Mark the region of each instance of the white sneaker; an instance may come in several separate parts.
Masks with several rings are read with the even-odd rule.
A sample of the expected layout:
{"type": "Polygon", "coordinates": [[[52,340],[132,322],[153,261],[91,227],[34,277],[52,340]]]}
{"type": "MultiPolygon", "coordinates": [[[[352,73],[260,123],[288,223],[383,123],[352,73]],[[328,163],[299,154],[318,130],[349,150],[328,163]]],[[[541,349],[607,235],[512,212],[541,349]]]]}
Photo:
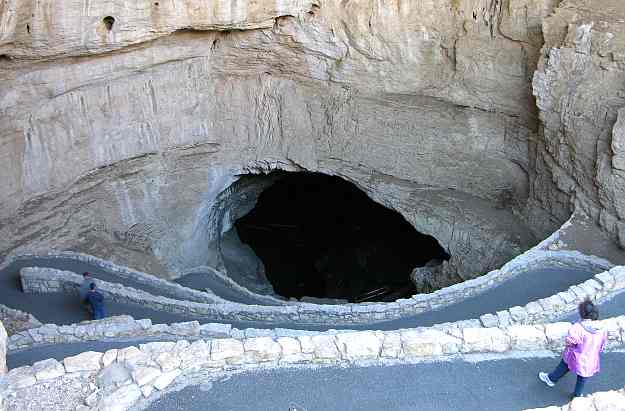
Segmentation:
{"type": "Polygon", "coordinates": [[[548,386],[551,387],[555,386],[555,383],[552,382],[549,377],[548,373],[542,372],[541,372],[538,374],[538,378],[548,386]]]}

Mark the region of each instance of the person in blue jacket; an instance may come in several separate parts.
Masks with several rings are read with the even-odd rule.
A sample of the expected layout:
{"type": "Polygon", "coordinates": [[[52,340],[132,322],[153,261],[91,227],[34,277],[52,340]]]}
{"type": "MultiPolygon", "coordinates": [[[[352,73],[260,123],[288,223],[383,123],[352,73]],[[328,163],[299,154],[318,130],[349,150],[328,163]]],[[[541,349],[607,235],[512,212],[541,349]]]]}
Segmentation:
{"type": "Polygon", "coordinates": [[[89,292],[87,293],[86,300],[90,305],[93,311],[93,319],[97,320],[101,319],[105,317],[104,303],[104,299],[103,295],[96,290],[96,283],[91,283],[89,292]]]}

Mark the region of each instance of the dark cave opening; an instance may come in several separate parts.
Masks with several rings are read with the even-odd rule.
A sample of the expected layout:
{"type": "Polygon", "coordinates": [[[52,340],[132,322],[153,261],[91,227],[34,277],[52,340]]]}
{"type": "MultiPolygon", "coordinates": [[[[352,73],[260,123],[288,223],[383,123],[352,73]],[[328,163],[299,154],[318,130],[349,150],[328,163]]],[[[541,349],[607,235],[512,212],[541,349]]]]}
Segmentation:
{"type": "Polygon", "coordinates": [[[435,238],[418,232],[398,213],[375,202],[353,184],[340,178],[317,173],[292,173],[280,172],[277,181],[262,192],[253,211],[234,222],[241,240],[250,246],[265,265],[266,276],[278,294],[290,298],[308,297],[345,299],[351,302],[372,301],[391,301],[414,294],[416,290],[409,277],[414,267],[422,266],[432,259],[447,260],[449,256],[435,238]]]}

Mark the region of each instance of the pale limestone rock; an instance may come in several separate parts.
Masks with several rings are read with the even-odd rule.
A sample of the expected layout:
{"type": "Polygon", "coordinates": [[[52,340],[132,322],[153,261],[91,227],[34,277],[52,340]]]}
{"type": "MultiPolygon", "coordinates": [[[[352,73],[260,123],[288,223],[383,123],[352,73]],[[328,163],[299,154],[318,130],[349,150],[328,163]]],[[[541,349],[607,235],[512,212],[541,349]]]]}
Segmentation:
{"type": "Polygon", "coordinates": [[[595,275],[595,279],[602,284],[603,288],[607,290],[609,290],[613,288],[615,284],[615,280],[613,275],[608,271],[595,275]]]}
{"type": "Polygon", "coordinates": [[[315,350],[315,346],[312,340],[312,336],[298,336],[297,338],[299,341],[301,346],[302,352],[302,353],[309,354],[313,354],[315,350]]]}
{"type": "Polygon", "coordinates": [[[135,384],[128,384],[121,387],[102,398],[97,405],[97,409],[100,411],[126,411],[140,399],[142,395],[140,388],[135,384]]]}
{"type": "Polygon", "coordinates": [[[77,3],[74,8],[65,10],[62,14],[53,10],[51,15],[37,9],[30,9],[24,4],[16,4],[7,11],[8,15],[1,21],[0,51],[22,56],[34,55],[51,57],[64,55],[75,56],[101,53],[151,41],[179,30],[246,30],[273,27],[276,19],[283,16],[302,16],[312,9],[314,2],[309,0],[290,0],[275,2],[216,3],[210,7],[204,7],[198,2],[179,5],[171,3],[141,0],[131,3],[121,3],[117,7],[105,3],[101,4],[77,3]],[[29,28],[26,32],[17,27],[13,21],[27,10],[32,13],[29,28]],[[103,19],[108,16],[113,18],[110,28],[103,19]]]}
{"type": "Polygon", "coordinates": [[[529,319],[535,319],[541,317],[543,314],[543,308],[538,302],[532,301],[525,306],[525,310],[529,319]]]}
{"type": "MultiPolygon", "coordinates": [[[[508,311],[499,311],[495,314],[497,314],[498,322],[500,327],[504,327],[510,325],[512,321],[512,317],[508,311]]],[[[490,327],[485,327],[488,328],[490,327]]]]}
{"type": "Polygon", "coordinates": [[[7,371],[6,359],[7,349],[7,344],[8,337],[7,333],[2,322],[0,322],[0,375],[5,374],[7,371]]]}
{"type": "Polygon", "coordinates": [[[571,326],[571,324],[567,322],[560,322],[556,323],[545,324],[545,333],[547,340],[548,344],[553,348],[560,348],[564,347],[565,343],[565,339],[571,326]]]}
{"type": "Polygon", "coordinates": [[[509,311],[514,322],[519,323],[523,323],[527,320],[528,314],[526,310],[522,307],[518,306],[513,306],[515,307],[511,307],[508,311],[509,311]]]}
{"type": "Polygon", "coordinates": [[[594,405],[598,411],[625,411],[625,394],[621,391],[609,391],[605,392],[598,392],[593,394],[592,398],[594,402],[594,405]]]}
{"type": "Polygon", "coordinates": [[[210,358],[214,361],[224,361],[228,364],[242,362],[245,353],[242,341],[237,340],[228,338],[229,339],[217,339],[212,341],[212,345],[210,353],[210,358]]]}
{"type": "Polygon", "coordinates": [[[614,288],[617,289],[621,289],[625,288],[625,267],[621,266],[620,266],[612,268],[609,272],[613,275],[615,281],[614,284],[614,288]]]}
{"type": "Polygon", "coordinates": [[[181,361],[176,352],[162,352],[157,355],[155,359],[156,363],[160,366],[163,372],[168,372],[178,368],[181,363],[181,361]]]}
{"type": "Polygon", "coordinates": [[[164,352],[170,352],[175,347],[175,342],[152,342],[148,343],[139,345],[139,349],[148,355],[153,355],[164,352]]]}
{"type": "Polygon", "coordinates": [[[111,349],[106,351],[103,355],[102,360],[103,367],[105,368],[117,360],[118,349],[111,349]]]}
{"type": "Polygon", "coordinates": [[[382,347],[382,343],[378,337],[372,332],[356,332],[352,333],[341,333],[336,336],[336,344],[341,352],[343,358],[352,361],[366,359],[376,359],[379,357],[382,347]]]}
{"type": "Polygon", "coordinates": [[[497,315],[492,314],[488,313],[481,316],[480,315],[480,320],[483,326],[487,328],[500,326],[499,325],[499,320],[497,315]]]}
{"type": "Polygon", "coordinates": [[[137,367],[132,373],[132,377],[136,384],[141,387],[142,386],[152,382],[163,373],[160,369],[152,367],[137,367]]]}
{"type": "Polygon", "coordinates": [[[439,356],[445,354],[453,354],[458,352],[462,341],[441,331],[430,329],[418,329],[416,330],[401,330],[400,334],[401,336],[402,349],[405,356],[414,356],[418,357],[439,356]]]}
{"type": "Polygon", "coordinates": [[[65,368],[61,363],[54,359],[48,359],[46,360],[40,361],[33,364],[32,369],[38,382],[54,379],[59,377],[65,374],[65,368]]]}
{"type": "Polygon", "coordinates": [[[95,407],[100,399],[102,394],[98,391],[92,393],[85,398],[85,404],[90,407],[95,407]]]}
{"type": "Polygon", "coordinates": [[[154,387],[151,385],[147,385],[140,387],[143,397],[147,398],[151,395],[154,390],[154,387]]]}
{"type": "Polygon", "coordinates": [[[277,342],[281,348],[283,358],[294,355],[298,355],[302,353],[301,346],[299,342],[296,338],[290,337],[278,337],[277,342]]]}
{"type": "Polygon", "coordinates": [[[98,387],[103,388],[107,388],[111,386],[116,385],[122,384],[132,379],[131,373],[120,363],[111,363],[100,371],[96,377],[96,383],[98,387]]]}
{"type": "Polygon", "coordinates": [[[6,377],[10,387],[15,390],[29,387],[33,385],[37,382],[32,367],[28,366],[24,366],[22,367],[16,368],[9,371],[6,377]]]}
{"type": "Polygon", "coordinates": [[[542,326],[518,325],[507,327],[506,332],[510,338],[511,348],[514,350],[533,350],[544,349],[547,343],[547,339],[545,335],[545,332],[542,326]]]}
{"type": "Polygon", "coordinates": [[[176,323],[170,324],[171,332],[177,335],[190,336],[190,337],[195,336],[199,336],[201,331],[199,321],[189,321],[191,322],[176,323]]]}
{"type": "Polygon", "coordinates": [[[138,358],[142,358],[146,355],[140,351],[138,347],[131,346],[130,347],[119,349],[117,353],[117,361],[120,362],[132,361],[138,358]]]}
{"type": "Polygon", "coordinates": [[[200,325],[200,331],[201,335],[205,336],[216,337],[229,337],[232,327],[230,324],[212,323],[208,323],[200,325]]]}
{"type": "Polygon", "coordinates": [[[155,380],[154,379],[153,385],[157,390],[162,391],[168,386],[182,373],[177,369],[164,373],[155,380]]]}
{"type": "Polygon", "coordinates": [[[117,361],[132,369],[151,363],[151,357],[147,354],[136,347],[132,346],[127,348],[119,349],[117,356],[117,361]]]}
{"type": "Polygon", "coordinates": [[[259,362],[274,361],[279,359],[281,355],[281,345],[269,337],[258,337],[244,340],[243,345],[245,352],[246,361],[255,362],[253,363],[259,362]]]}
{"type": "Polygon", "coordinates": [[[101,367],[101,361],[103,354],[98,352],[88,351],[74,356],[65,358],[63,362],[66,372],[70,373],[71,372],[94,371],[99,371],[101,367]]]}
{"type": "Polygon", "coordinates": [[[386,358],[399,358],[402,349],[401,336],[399,332],[385,332],[384,337],[381,354],[381,357],[386,358]]]}
{"type": "Polygon", "coordinates": [[[593,403],[593,399],[589,397],[577,397],[572,400],[569,404],[568,411],[593,411],[596,409],[593,403]]]}
{"type": "Polygon", "coordinates": [[[209,345],[205,340],[198,340],[187,346],[189,347],[178,352],[178,356],[182,362],[180,366],[183,370],[188,369],[198,369],[207,364],[211,363],[211,345],[214,345],[214,342],[209,345]]]}
{"type": "Polygon", "coordinates": [[[464,342],[462,348],[462,352],[468,353],[477,352],[504,352],[510,349],[510,339],[501,329],[495,328],[465,328],[463,331],[463,338],[464,342]]]}
{"type": "Polygon", "coordinates": [[[314,348],[314,358],[322,360],[336,360],[340,359],[340,353],[336,345],[335,341],[335,337],[331,335],[316,335],[311,337],[311,341],[314,348]]]}
{"type": "MultiPolygon", "coordinates": [[[[0,13],[2,69],[2,151],[0,158],[6,166],[0,173],[0,219],[7,222],[0,237],[0,251],[7,253],[16,249],[75,249],[94,252],[167,277],[195,266],[221,262],[207,253],[206,243],[192,238],[195,232],[217,233],[215,222],[229,213],[217,211],[212,222],[194,220],[208,193],[223,183],[223,192],[236,174],[279,169],[320,171],[353,180],[382,204],[393,197],[394,207],[422,232],[435,235],[452,256],[443,271],[468,278],[495,268],[533,243],[533,236],[511,209],[524,209],[530,193],[528,176],[534,172],[528,146],[537,124],[531,95],[529,74],[534,70],[542,44],[540,22],[556,7],[553,0],[522,1],[507,9],[500,2],[483,14],[475,2],[378,2],[371,0],[355,3],[330,0],[313,8],[313,1],[299,0],[243,2],[204,8],[193,1],[175,7],[146,1],[93,5],[81,0],[72,7],[34,10],[28,2],[15,0],[0,13]],[[217,163],[237,172],[212,179],[217,163]],[[33,234],[31,227],[51,228],[46,236],[33,234]],[[116,18],[109,31],[103,19],[108,16],[116,18]],[[420,202],[413,202],[412,193],[419,192],[420,202]],[[32,201],[49,192],[45,202],[32,201]]],[[[543,217],[537,224],[549,226],[551,220],[543,217]]],[[[220,232],[213,247],[219,255],[220,232]]]]}

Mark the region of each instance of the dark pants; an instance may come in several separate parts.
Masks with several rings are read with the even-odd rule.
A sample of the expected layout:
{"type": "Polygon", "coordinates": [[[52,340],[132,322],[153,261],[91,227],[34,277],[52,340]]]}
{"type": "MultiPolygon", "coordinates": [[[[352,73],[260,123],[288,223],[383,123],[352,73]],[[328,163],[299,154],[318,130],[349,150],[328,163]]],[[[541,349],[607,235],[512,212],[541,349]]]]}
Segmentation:
{"type": "Polygon", "coordinates": [[[94,320],[96,320],[103,319],[105,316],[105,312],[103,307],[101,306],[95,306],[97,307],[92,307],[93,309],[93,316],[94,320]]]}
{"type": "MultiPolygon", "coordinates": [[[[549,374],[549,378],[554,384],[569,371],[568,366],[563,359],[553,372],[549,374]]],[[[584,377],[577,375],[577,380],[574,392],[574,397],[581,397],[584,386],[588,377],[584,377]]]]}

